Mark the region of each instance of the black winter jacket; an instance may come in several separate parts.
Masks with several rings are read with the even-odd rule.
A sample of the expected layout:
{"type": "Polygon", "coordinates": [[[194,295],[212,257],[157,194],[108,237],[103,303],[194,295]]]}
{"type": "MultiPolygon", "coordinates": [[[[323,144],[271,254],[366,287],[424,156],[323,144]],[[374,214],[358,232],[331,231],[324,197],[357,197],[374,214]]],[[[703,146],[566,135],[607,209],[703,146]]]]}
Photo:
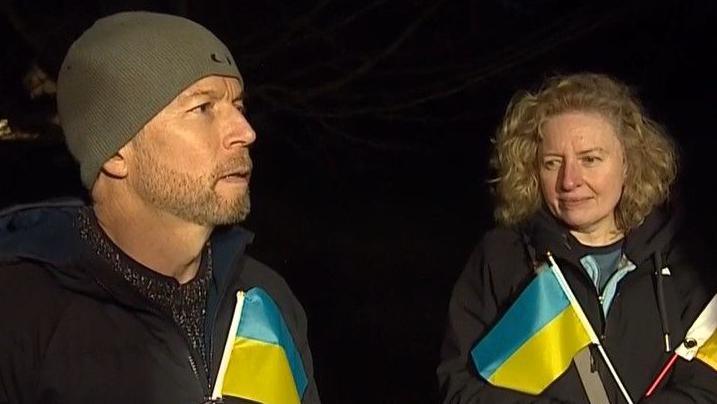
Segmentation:
{"type": "MultiPolygon", "coordinates": [[[[688,329],[714,292],[706,287],[684,253],[674,245],[674,220],[668,220],[668,215],[656,211],[638,228],[626,235],[622,251],[636,267],[621,280],[607,315],[603,315],[597,290],[579,261],[580,257],[576,250],[577,241],[546,212],[540,212],[524,226],[514,229],[498,228],[488,232],[475,250],[455,286],[449,305],[449,321],[441,352],[441,362],[437,371],[443,402],[455,404],[502,403],[588,403],[587,397],[574,364],[538,397],[490,385],[475,371],[469,352],[500,318],[534,276],[534,262],[544,262],[546,251],[552,253],[602,343],[634,402],[638,402],[669,356],[665,351],[663,325],[669,328],[673,349],[679,345],[688,329]],[[671,274],[658,281],[656,270],[668,266],[671,274]],[[658,304],[658,288],[664,292],[663,304],[658,304]],[[661,321],[662,312],[667,321],[661,321]]],[[[680,360],[669,378],[653,396],[643,403],[717,403],[717,372],[697,360],[690,362],[680,360]]],[[[625,402],[604,363],[597,354],[593,354],[595,367],[599,372],[611,403],[625,402]]]]}
{"type": "MultiPolygon", "coordinates": [[[[206,401],[217,373],[236,300],[236,291],[259,286],[270,294],[279,307],[300,353],[308,380],[302,403],[319,403],[307,338],[306,318],[302,308],[282,278],[265,266],[244,254],[244,247],[251,241],[252,235],[238,227],[215,231],[212,237],[213,278],[208,291],[205,327],[207,358],[210,375],[206,375],[199,353],[194,350],[173,320],[148,302],[80,238],[76,222],[81,205],[61,203],[57,206],[46,205],[16,209],[0,217],[0,385],[0,403],[176,403],[198,404],[206,401]]],[[[240,402],[230,398],[225,403],[240,402]]]]}

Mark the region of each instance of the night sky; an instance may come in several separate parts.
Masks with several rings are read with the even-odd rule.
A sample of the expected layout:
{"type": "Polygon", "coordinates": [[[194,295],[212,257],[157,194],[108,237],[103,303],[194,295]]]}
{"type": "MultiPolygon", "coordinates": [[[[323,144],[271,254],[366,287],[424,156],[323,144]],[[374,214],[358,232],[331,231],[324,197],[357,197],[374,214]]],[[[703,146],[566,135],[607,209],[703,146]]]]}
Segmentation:
{"type": "Polygon", "coordinates": [[[714,1],[609,1],[515,0],[431,1],[385,0],[357,2],[322,0],[210,1],[94,1],[80,7],[79,2],[39,0],[0,4],[0,33],[3,39],[0,67],[0,118],[8,118],[12,127],[41,134],[34,141],[0,141],[0,207],[53,197],[82,195],[77,168],[64,149],[56,127],[46,122],[54,101],[50,98],[30,100],[21,86],[23,73],[35,62],[54,78],[67,46],[94,18],[124,9],[144,9],[182,14],[207,26],[229,45],[246,81],[248,116],[259,136],[253,151],[252,214],[244,226],[257,234],[249,253],[281,272],[307,310],[318,384],[324,403],[432,403],[438,400],[435,372],[450,290],[472,248],[492,223],[488,165],[490,140],[511,96],[516,90],[532,88],[554,73],[592,71],[610,74],[633,86],[652,117],[666,126],[681,148],[680,177],[675,194],[703,248],[714,251],[716,221],[712,211],[717,138],[715,134],[715,26],[717,11],[714,1]]]}

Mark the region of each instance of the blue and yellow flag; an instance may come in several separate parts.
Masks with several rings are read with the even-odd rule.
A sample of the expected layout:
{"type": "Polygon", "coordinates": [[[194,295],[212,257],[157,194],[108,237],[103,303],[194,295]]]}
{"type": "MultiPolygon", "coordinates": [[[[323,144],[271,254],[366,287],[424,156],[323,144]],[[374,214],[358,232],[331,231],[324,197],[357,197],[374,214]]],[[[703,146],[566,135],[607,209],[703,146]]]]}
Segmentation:
{"type": "Polygon", "coordinates": [[[493,385],[532,394],[539,394],[562,374],[566,371],[574,356],[582,349],[594,341],[590,336],[595,334],[587,330],[554,273],[548,268],[538,274],[499,321],[478,343],[470,352],[478,373],[493,385]]]}
{"type": "Polygon", "coordinates": [[[302,360],[280,311],[273,299],[262,288],[253,288],[246,292],[241,291],[237,293],[237,303],[225,348],[213,395],[215,399],[224,396],[238,397],[266,404],[299,404],[308,383],[302,360]]]}

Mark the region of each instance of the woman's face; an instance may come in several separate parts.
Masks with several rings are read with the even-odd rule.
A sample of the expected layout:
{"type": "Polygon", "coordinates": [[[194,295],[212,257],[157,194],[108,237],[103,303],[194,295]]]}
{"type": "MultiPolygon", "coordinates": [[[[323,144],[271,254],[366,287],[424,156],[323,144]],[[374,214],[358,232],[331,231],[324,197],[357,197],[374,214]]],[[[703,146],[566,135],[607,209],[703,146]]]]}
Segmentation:
{"type": "Polygon", "coordinates": [[[578,239],[582,241],[586,239],[599,242],[603,237],[611,238],[617,230],[614,212],[622,193],[626,170],[623,149],[612,124],[598,113],[577,111],[562,113],[550,118],[543,125],[543,138],[538,152],[539,176],[543,198],[550,212],[565,224],[578,239]]]}

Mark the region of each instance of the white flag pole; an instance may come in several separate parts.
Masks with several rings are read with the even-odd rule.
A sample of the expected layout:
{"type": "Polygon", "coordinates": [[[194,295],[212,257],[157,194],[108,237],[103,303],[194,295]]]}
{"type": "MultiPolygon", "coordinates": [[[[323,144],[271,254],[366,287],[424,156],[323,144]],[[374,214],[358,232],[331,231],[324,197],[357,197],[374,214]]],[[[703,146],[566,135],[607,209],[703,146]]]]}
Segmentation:
{"type": "Polygon", "coordinates": [[[561,271],[550,252],[547,253],[551,269],[561,287],[569,300],[572,307],[574,308],[579,319],[587,331],[590,339],[597,347],[615,381],[628,404],[634,404],[607,355],[605,350],[578,302],[568,284],[561,271]]]}
{"type": "Polygon", "coordinates": [[[230,326],[226,340],[220,366],[213,389],[212,400],[216,400],[222,398],[222,390],[225,376],[232,350],[237,330],[240,322],[243,306],[245,296],[245,292],[240,290],[236,293],[237,301],[230,326]]]}

